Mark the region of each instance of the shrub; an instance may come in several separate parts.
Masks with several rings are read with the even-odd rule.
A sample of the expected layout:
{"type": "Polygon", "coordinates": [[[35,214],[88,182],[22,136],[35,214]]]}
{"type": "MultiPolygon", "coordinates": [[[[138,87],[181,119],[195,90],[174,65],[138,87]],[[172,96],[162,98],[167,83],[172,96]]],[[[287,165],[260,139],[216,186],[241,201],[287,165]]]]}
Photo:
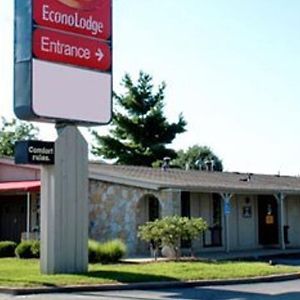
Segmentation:
{"type": "Polygon", "coordinates": [[[0,257],[14,257],[15,255],[15,250],[17,246],[18,245],[14,242],[10,241],[1,241],[0,244],[0,257]]]}
{"type": "Polygon", "coordinates": [[[100,244],[100,243],[94,240],[89,240],[88,243],[88,255],[89,261],[90,263],[94,263],[97,262],[97,250],[100,244]]]}
{"type": "Polygon", "coordinates": [[[105,264],[118,262],[125,254],[126,252],[126,246],[121,240],[117,239],[115,240],[109,241],[105,243],[101,243],[94,241],[93,240],[89,241],[89,262],[99,262],[105,264]]]}
{"type": "Polygon", "coordinates": [[[15,252],[18,258],[39,258],[40,254],[40,242],[35,240],[25,240],[27,241],[22,241],[16,248],[15,252]]]}
{"type": "Polygon", "coordinates": [[[139,226],[138,231],[138,237],[142,240],[149,242],[154,245],[156,249],[163,246],[168,246],[174,250],[177,258],[179,252],[180,244],[180,240],[193,240],[200,237],[200,233],[204,232],[207,228],[207,223],[201,218],[193,218],[181,217],[174,215],[176,216],[169,216],[162,219],[156,219],[155,221],[149,222],[143,225],[139,226]]]}
{"type": "Polygon", "coordinates": [[[103,263],[115,263],[117,262],[125,255],[126,251],[126,247],[122,241],[117,239],[115,240],[109,241],[100,245],[98,255],[97,253],[100,262],[103,263]]]}
{"type": "Polygon", "coordinates": [[[40,258],[40,241],[34,240],[31,247],[31,251],[32,253],[34,258],[40,258]]]}

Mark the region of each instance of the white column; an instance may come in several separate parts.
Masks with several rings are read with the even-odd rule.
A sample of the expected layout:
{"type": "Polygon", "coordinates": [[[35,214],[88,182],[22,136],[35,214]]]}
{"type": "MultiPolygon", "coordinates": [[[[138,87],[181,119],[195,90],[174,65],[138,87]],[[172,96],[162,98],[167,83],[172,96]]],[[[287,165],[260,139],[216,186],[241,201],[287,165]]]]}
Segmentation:
{"type": "Polygon", "coordinates": [[[223,200],[224,219],[225,231],[225,249],[227,253],[230,251],[230,233],[229,218],[231,207],[231,206],[230,202],[233,195],[230,193],[222,193],[220,194],[223,200]]]}
{"type": "Polygon", "coordinates": [[[82,273],[87,271],[88,263],[88,154],[88,150],[86,142],[78,130],[75,126],[67,126],[61,132],[55,144],[55,166],[43,166],[41,176],[42,183],[41,192],[41,272],[46,274],[69,273],[82,273]]]}
{"type": "Polygon", "coordinates": [[[280,248],[284,251],[286,247],[284,239],[284,227],[285,223],[284,216],[284,200],[286,197],[287,196],[282,193],[279,193],[274,195],[277,201],[278,211],[278,224],[279,242],[280,248]]]}
{"type": "Polygon", "coordinates": [[[30,196],[30,192],[27,192],[27,210],[26,227],[26,239],[29,240],[30,236],[30,225],[31,209],[30,196]]]}

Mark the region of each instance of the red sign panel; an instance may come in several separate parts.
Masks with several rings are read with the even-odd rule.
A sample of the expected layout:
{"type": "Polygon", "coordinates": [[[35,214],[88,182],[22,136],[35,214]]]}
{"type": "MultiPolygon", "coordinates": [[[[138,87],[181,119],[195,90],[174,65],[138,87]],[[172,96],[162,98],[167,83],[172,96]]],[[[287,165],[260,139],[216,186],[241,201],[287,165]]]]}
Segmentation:
{"type": "Polygon", "coordinates": [[[33,34],[33,54],[38,58],[44,60],[69,64],[96,69],[102,71],[108,71],[111,66],[111,52],[108,44],[97,40],[63,33],[44,29],[36,29],[33,34]]]}
{"type": "Polygon", "coordinates": [[[33,18],[37,25],[85,35],[106,40],[110,39],[111,35],[111,0],[37,0],[33,0],[33,18]]]}

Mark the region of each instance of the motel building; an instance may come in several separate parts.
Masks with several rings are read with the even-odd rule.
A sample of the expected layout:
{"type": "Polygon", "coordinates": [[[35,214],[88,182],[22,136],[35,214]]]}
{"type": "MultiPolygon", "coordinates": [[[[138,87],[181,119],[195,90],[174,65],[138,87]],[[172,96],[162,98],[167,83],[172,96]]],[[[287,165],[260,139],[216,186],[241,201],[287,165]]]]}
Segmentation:
{"type": "MultiPolygon", "coordinates": [[[[204,171],[190,171],[171,169],[164,170],[144,167],[113,165],[94,162],[89,162],[89,238],[101,241],[119,238],[126,243],[129,256],[150,255],[149,246],[137,238],[138,226],[158,218],[175,214],[190,217],[202,217],[208,224],[208,230],[193,242],[193,252],[198,253],[228,253],[254,251],[268,251],[293,252],[300,251],[300,178],[287,176],[204,171]]],[[[10,158],[0,158],[0,240],[10,240],[18,242],[22,239],[38,239],[40,227],[40,167],[31,165],[16,165],[10,158]]],[[[183,253],[187,245],[182,243],[183,253]]]]}

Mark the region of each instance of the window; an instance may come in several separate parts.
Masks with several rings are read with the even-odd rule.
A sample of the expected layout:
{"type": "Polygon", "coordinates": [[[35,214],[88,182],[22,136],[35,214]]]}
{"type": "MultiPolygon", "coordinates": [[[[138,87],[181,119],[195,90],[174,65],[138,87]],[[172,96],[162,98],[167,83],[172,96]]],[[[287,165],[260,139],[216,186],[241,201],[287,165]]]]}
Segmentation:
{"type": "Polygon", "coordinates": [[[191,217],[190,206],[190,192],[183,192],[185,191],[181,192],[181,215],[182,217],[186,217],[190,218],[191,217]]]}
{"type": "Polygon", "coordinates": [[[213,194],[212,211],[212,220],[213,226],[221,226],[221,196],[218,194],[213,194]]]}
{"type": "MultiPolygon", "coordinates": [[[[186,192],[184,191],[182,192],[181,193],[181,215],[182,217],[186,217],[190,218],[191,217],[191,213],[190,196],[190,192],[186,192]]],[[[184,248],[190,248],[191,246],[191,241],[189,240],[182,240],[181,243],[181,247],[184,248]]]]}

